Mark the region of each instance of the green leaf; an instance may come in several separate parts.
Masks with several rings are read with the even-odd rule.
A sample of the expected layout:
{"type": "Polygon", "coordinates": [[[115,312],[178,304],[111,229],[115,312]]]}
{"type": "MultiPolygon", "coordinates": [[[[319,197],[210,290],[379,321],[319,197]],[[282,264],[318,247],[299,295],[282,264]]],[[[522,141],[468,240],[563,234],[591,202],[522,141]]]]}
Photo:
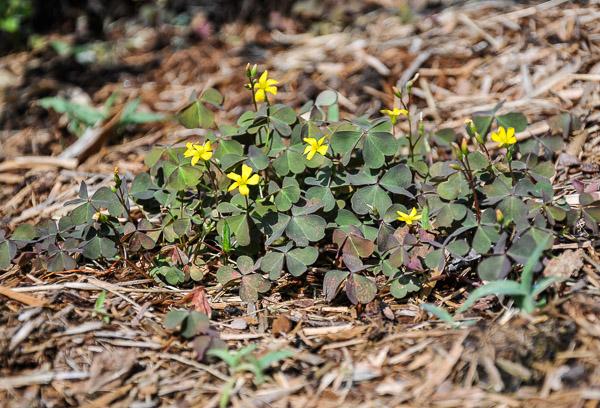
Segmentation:
{"type": "Polygon", "coordinates": [[[12,260],[16,254],[16,245],[12,242],[8,240],[4,239],[5,240],[0,240],[0,270],[6,270],[10,268],[12,260]]]}
{"type": "Polygon", "coordinates": [[[276,119],[288,125],[291,125],[295,123],[297,119],[295,111],[290,107],[280,104],[278,104],[270,108],[270,115],[271,119],[276,119]]]}
{"type": "Polygon", "coordinates": [[[235,237],[236,241],[239,246],[246,246],[250,245],[252,240],[250,233],[250,221],[247,214],[241,214],[233,215],[219,221],[217,225],[217,229],[219,233],[222,237],[225,224],[226,222],[228,224],[232,235],[235,237]]]}
{"type": "Polygon", "coordinates": [[[168,312],[166,316],[163,324],[165,328],[169,330],[173,330],[179,328],[182,323],[187,318],[189,313],[187,310],[177,309],[173,309],[168,312]]]}
{"type": "Polygon", "coordinates": [[[204,128],[211,128],[214,124],[214,114],[202,103],[201,98],[192,102],[177,113],[176,116],[180,124],[189,129],[204,128]]]}
{"type": "Polygon", "coordinates": [[[296,245],[303,247],[308,245],[311,242],[315,242],[324,238],[325,234],[326,221],[320,216],[313,214],[301,215],[292,217],[286,227],[286,235],[296,243],[296,245]]]}
{"type": "Polygon", "coordinates": [[[251,145],[248,150],[248,158],[246,162],[249,166],[253,168],[255,172],[258,171],[263,170],[267,168],[269,164],[268,158],[261,149],[253,145],[251,145]]]}
{"type": "Polygon", "coordinates": [[[451,201],[457,199],[457,198],[466,196],[470,191],[468,183],[464,176],[460,173],[454,173],[449,177],[447,181],[438,184],[437,188],[437,192],[440,197],[446,200],[451,201]]]}
{"type": "Polygon", "coordinates": [[[526,205],[521,198],[510,196],[502,200],[498,207],[502,212],[504,216],[505,221],[511,221],[517,223],[522,222],[527,216],[528,211],[526,205]]]}
{"type": "Polygon", "coordinates": [[[302,248],[295,248],[290,251],[285,255],[286,261],[286,266],[288,270],[292,275],[297,277],[300,276],[306,272],[308,266],[313,264],[318,258],[319,252],[316,247],[306,247],[302,248]]]}
{"type": "Polygon", "coordinates": [[[269,274],[269,278],[272,280],[276,280],[280,278],[283,269],[285,254],[281,252],[275,251],[268,251],[261,259],[261,270],[269,274]]]}
{"type": "Polygon", "coordinates": [[[217,107],[221,105],[222,105],[224,99],[220,92],[213,88],[207,88],[202,94],[200,98],[201,101],[204,102],[211,104],[217,107]]]}
{"type": "Polygon", "coordinates": [[[125,212],[125,209],[117,196],[110,188],[106,187],[101,187],[92,195],[91,201],[94,207],[98,210],[103,209],[107,209],[110,215],[117,217],[123,216],[125,212]]]}
{"type": "Polygon", "coordinates": [[[278,176],[283,177],[287,175],[291,172],[295,174],[299,174],[303,172],[306,168],[304,158],[302,154],[296,151],[288,149],[278,156],[272,163],[273,166],[278,176]]]}
{"type": "Polygon", "coordinates": [[[469,252],[470,248],[468,244],[465,239],[460,239],[452,242],[447,246],[447,250],[453,255],[456,257],[460,257],[464,256],[469,252]]]}
{"type": "Polygon", "coordinates": [[[407,276],[402,276],[399,278],[393,280],[390,286],[390,293],[397,299],[401,299],[407,297],[408,293],[415,292],[419,291],[421,289],[419,285],[416,284],[414,280],[407,276]]]}
{"type": "Polygon", "coordinates": [[[326,186],[313,186],[307,190],[305,195],[307,199],[312,200],[317,200],[322,203],[324,212],[328,212],[332,210],[336,207],[336,202],[335,198],[332,193],[330,188],[326,186]]]}
{"type": "Polygon", "coordinates": [[[352,225],[357,226],[361,224],[360,220],[351,211],[344,209],[339,209],[336,217],[334,222],[340,226],[352,225]]]}
{"type": "Polygon", "coordinates": [[[282,211],[288,211],[300,198],[301,191],[298,183],[295,178],[290,177],[286,177],[283,181],[283,185],[279,191],[275,196],[274,201],[277,210],[282,211]]]}
{"type": "Polygon", "coordinates": [[[231,266],[229,265],[223,265],[217,270],[216,275],[217,280],[221,285],[225,286],[230,282],[234,280],[239,279],[242,275],[231,266]]]}
{"type": "Polygon", "coordinates": [[[467,211],[467,207],[461,204],[454,204],[451,203],[443,205],[438,213],[436,218],[436,222],[437,226],[442,227],[450,227],[454,221],[459,221],[465,218],[467,211]]]}
{"type": "Polygon", "coordinates": [[[21,224],[14,230],[11,236],[11,241],[30,241],[35,238],[37,234],[35,226],[31,224],[21,224]]]}
{"type": "Polygon", "coordinates": [[[486,140],[486,136],[488,133],[493,120],[493,115],[476,115],[473,117],[473,121],[478,133],[486,140]]]}
{"type": "Polygon", "coordinates": [[[332,90],[325,90],[320,93],[317,97],[315,101],[315,105],[318,106],[330,106],[336,103],[337,103],[338,97],[336,92],[332,90]]]}
{"type": "Polygon", "coordinates": [[[477,253],[481,255],[486,254],[494,243],[498,240],[500,236],[497,227],[491,226],[480,225],[477,229],[474,236],[472,243],[473,248],[477,253]]]}
{"type": "Polygon", "coordinates": [[[269,290],[271,285],[269,281],[257,273],[243,276],[240,285],[240,298],[245,302],[252,303],[258,301],[258,294],[266,292],[269,290]]]}
{"type": "Polygon", "coordinates": [[[209,330],[210,323],[209,318],[204,314],[192,310],[184,321],[181,328],[181,334],[185,339],[190,339],[196,336],[209,330]]]}
{"type": "Polygon", "coordinates": [[[492,295],[526,296],[528,293],[518,282],[509,280],[502,280],[498,281],[494,281],[490,282],[485,285],[478,288],[473,291],[465,302],[457,311],[458,313],[462,313],[475,304],[476,301],[484,297],[492,295]]]}
{"type": "Polygon", "coordinates": [[[487,157],[482,153],[478,151],[473,151],[467,155],[470,167],[472,171],[476,172],[484,169],[488,167],[490,163],[487,157]]]}
{"type": "Polygon", "coordinates": [[[488,281],[493,281],[502,279],[507,276],[511,269],[511,264],[507,256],[503,255],[495,255],[490,257],[483,260],[478,266],[477,271],[480,279],[488,281]]]}
{"type": "Polygon", "coordinates": [[[511,112],[506,114],[497,116],[496,119],[499,124],[506,128],[513,127],[517,133],[524,131],[527,127],[527,119],[522,113],[518,112],[511,112]]]}
{"type": "Polygon", "coordinates": [[[102,258],[111,259],[115,257],[118,252],[114,242],[107,238],[96,235],[88,241],[85,244],[83,248],[83,254],[86,258],[94,260],[102,258]]]}
{"type": "Polygon", "coordinates": [[[257,362],[260,369],[265,370],[275,363],[286,359],[291,357],[295,355],[294,351],[288,350],[282,350],[278,351],[270,352],[263,357],[259,358],[257,362]]]}
{"type": "Polygon", "coordinates": [[[349,153],[354,149],[361,138],[362,132],[358,131],[348,130],[341,130],[333,133],[331,137],[331,147],[334,153],[342,155],[349,153]]]}
{"type": "Polygon", "coordinates": [[[373,185],[371,186],[363,187],[356,191],[352,197],[351,200],[352,209],[358,214],[366,214],[375,209],[381,218],[385,215],[386,211],[392,204],[392,202],[390,198],[382,188],[377,185],[373,185]]]}
{"type": "Polygon", "coordinates": [[[76,261],[64,251],[60,251],[48,258],[48,271],[51,272],[63,272],[61,271],[76,269],[77,265],[76,261]]]}
{"type": "Polygon", "coordinates": [[[177,267],[173,266],[163,266],[155,268],[151,271],[151,276],[161,276],[165,279],[168,284],[173,285],[177,285],[183,283],[185,280],[185,273],[177,267]]]}
{"type": "Polygon", "coordinates": [[[408,166],[402,164],[398,164],[385,172],[378,184],[390,192],[398,194],[408,195],[412,197],[412,194],[408,193],[406,189],[410,187],[412,183],[412,174],[408,166]]]}
{"type": "Polygon", "coordinates": [[[254,266],[254,262],[251,257],[244,255],[242,255],[237,258],[236,262],[238,270],[244,275],[245,275],[249,274],[253,272],[255,268],[254,266]]]}
{"type": "Polygon", "coordinates": [[[202,175],[202,170],[198,167],[185,164],[175,164],[166,162],[163,167],[165,174],[168,177],[166,187],[172,191],[182,191],[188,188],[195,187],[199,182],[202,175]]]}
{"type": "Polygon", "coordinates": [[[385,156],[390,156],[396,153],[398,149],[398,142],[391,133],[383,132],[369,132],[366,136],[363,145],[363,157],[365,164],[367,167],[376,169],[382,167],[385,163],[385,156]]]}

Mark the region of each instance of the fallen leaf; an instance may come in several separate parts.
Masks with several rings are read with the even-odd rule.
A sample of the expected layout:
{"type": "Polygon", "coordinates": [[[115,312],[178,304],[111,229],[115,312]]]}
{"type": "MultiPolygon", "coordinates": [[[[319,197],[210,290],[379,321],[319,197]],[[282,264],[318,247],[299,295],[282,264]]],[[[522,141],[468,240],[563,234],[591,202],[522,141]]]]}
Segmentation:
{"type": "Polygon", "coordinates": [[[203,313],[210,317],[212,312],[210,304],[208,300],[207,294],[203,286],[197,286],[192,293],[191,303],[194,305],[194,309],[199,312],[203,313]]]}
{"type": "Polygon", "coordinates": [[[292,328],[292,323],[285,315],[281,314],[273,321],[272,327],[272,331],[274,335],[279,335],[284,334],[290,332],[292,328]]]}
{"type": "Polygon", "coordinates": [[[583,264],[582,249],[576,250],[567,250],[556,257],[549,260],[543,272],[544,276],[548,277],[553,276],[563,279],[568,279],[582,268],[583,264]]]}

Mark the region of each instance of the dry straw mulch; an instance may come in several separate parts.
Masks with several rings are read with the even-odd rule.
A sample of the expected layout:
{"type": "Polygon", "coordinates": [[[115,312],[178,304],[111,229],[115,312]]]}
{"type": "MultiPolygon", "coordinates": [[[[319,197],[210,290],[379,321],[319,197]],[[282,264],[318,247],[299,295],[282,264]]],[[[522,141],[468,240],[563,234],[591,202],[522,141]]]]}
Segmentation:
{"type": "MultiPolygon", "coordinates": [[[[0,58],[0,106],[5,124],[0,137],[0,222],[8,228],[65,213],[64,203],[75,196],[82,179],[95,188],[109,183],[114,165],[130,176],[144,170],[143,155],[155,143],[183,142],[202,132],[185,131],[173,124],[146,127],[115,144],[113,129],[103,123],[107,143],[90,157],[59,158],[66,134],[32,102],[40,96],[60,91],[101,104],[115,89],[121,89],[121,105],[126,98],[141,97],[144,105],[156,111],[176,112],[192,92],[212,85],[227,95],[225,113],[217,114],[221,122],[231,121],[250,100],[243,88],[243,67],[249,59],[264,63],[283,84],[280,100],[299,103],[330,87],[341,92],[340,104],[346,115],[374,114],[392,104],[391,87],[421,73],[415,89],[416,101],[433,127],[460,129],[466,117],[504,101],[504,110],[521,110],[532,123],[520,140],[564,132],[555,116],[568,111],[582,123],[582,131],[564,133],[565,147],[557,163],[556,190],[577,204],[573,180],[600,181],[600,7],[597,2],[550,1],[538,4],[515,5],[504,2],[476,2],[425,14],[404,25],[392,9],[393,0],[344,4],[353,19],[343,30],[325,18],[322,35],[302,31],[292,18],[271,15],[272,30],[236,23],[222,27],[219,34],[177,51],[172,48],[150,49],[160,35],[178,35],[138,28],[150,46],[117,51],[117,59],[128,68],[118,75],[70,81],[57,75],[35,79],[35,66],[65,67],[45,54],[23,53],[0,58]]],[[[595,407],[600,399],[600,261],[597,236],[586,241],[557,244],[559,270],[572,278],[557,290],[549,305],[533,316],[524,316],[491,300],[477,304],[478,323],[469,329],[453,329],[426,315],[418,304],[428,299],[452,309],[468,289],[455,275],[445,276],[415,298],[401,303],[387,295],[362,308],[322,302],[317,283],[292,297],[275,292],[249,307],[216,286],[205,289],[213,311],[213,325],[232,349],[256,342],[261,351],[286,347],[296,354],[273,372],[267,384],[257,389],[248,378],[239,378],[232,404],[239,407],[371,407],[416,406],[595,407]]],[[[223,364],[198,363],[191,346],[162,328],[163,315],[172,307],[190,307],[190,291],[158,285],[139,268],[115,264],[107,268],[93,267],[60,273],[14,269],[0,274],[0,406],[83,406],[90,407],[217,406],[219,389],[229,376],[223,364]],[[94,301],[105,290],[112,321],[107,325],[93,314],[94,301]]],[[[333,1],[327,19],[343,6],[333,1]]]]}

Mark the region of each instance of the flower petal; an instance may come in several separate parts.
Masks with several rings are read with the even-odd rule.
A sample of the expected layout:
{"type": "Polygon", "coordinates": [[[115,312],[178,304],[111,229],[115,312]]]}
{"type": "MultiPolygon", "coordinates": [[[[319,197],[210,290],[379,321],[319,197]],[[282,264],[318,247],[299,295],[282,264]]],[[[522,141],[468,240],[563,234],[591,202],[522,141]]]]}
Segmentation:
{"type": "Polygon", "coordinates": [[[234,181],[239,182],[241,180],[241,176],[235,173],[232,172],[227,174],[227,178],[234,180],[234,181]]]}
{"type": "Polygon", "coordinates": [[[238,189],[239,183],[240,182],[236,181],[235,182],[231,184],[228,188],[228,191],[232,191],[236,189],[237,187],[238,189]]]}
{"type": "Polygon", "coordinates": [[[247,180],[247,184],[250,185],[256,185],[258,184],[260,180],[260,176],[258,174],[254,174],[247,180]]]}
{"type": "Polygon", "coordinates": [[[317,140],[314,138],[305,138],[302,140],[312,146],[317,144],[317,140]]]}
{"type": "Polygon", "coordinates": [[[266,85],[268,77],[268,72],[266,69],[261,75],[258,82],[261,86],[261,88],[262,88],[266,85]]]}
{"type": "Polygon", "coordinates": [[[242,164],[242,166],[241,179],[244,181],[249,180],[247,179],[251,176],[253,169],[249,166],[245,164],[242,164]]]}
{"type": "Polygon", "coordinates": [[[307,156],[307,160],[312,160],[312,159],[316,153],[316,149],[314,148],[310,148],[312,149],[308,152],[307,156]]]}
{"type": "Polygon", "coordinates": [[[210,160],[213,154],[211,151],[205,151],[204,153],[200,154],[200,158],[205,161],[206,161],[210,160]]]}
{"type": "Polygon", "coordinates": [[[263,102],[265,99],[265,93],[263,89],[259,89],[255,90],[255,101],[258,102],[263,102]]]}
{"type": "Polygon", "coordinates": [[[323,145],[317,148],[317,152],[324,156],[325,156],[328,150],[328,145],[323,145]]]}
{"type": "Polygon", "coordinates": [[[265,91],[274,95],[278,94],[277,93],[277,87],[273,86],[269,86],[265,88],[265,91]]]}
{"type": "Polygon", "coordinates": [[[310,152],[313,148],[312,146],[308,145],[306,146],[305,147],[303,154],[305,155],[310,152]]]}
{"type": "Polygon", "coordinates": [[[200,156],[198,155],[194,155],[191,160],[191,165],[194,166],[196,165],[200,158],[200,156]]]}
{"type": "Polygon", "coordinates": [[[250,195],[249,194],[249,189],[247,185],[240,185],[239,187],[239,191],[241,195],[246,196],[250,195]]]}

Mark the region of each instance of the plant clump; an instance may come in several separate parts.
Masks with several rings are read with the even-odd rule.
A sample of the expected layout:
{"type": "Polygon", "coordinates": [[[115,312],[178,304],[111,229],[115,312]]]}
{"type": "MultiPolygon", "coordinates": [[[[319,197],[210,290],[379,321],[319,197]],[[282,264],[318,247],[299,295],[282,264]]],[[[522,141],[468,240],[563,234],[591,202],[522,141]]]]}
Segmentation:
{"type": "Polygon", "coordinates": [[[207,129],[206,136],[183,145],[153,147],[144,160],[150,170],[127,182],[115,169],[114,184],[91,193],[82,182],[76,208],[58,221],[48,220],[38,225],[21,225],[8,237],[0,236],[0,268],[6,269],[14,262],[55,271],[69,270],[91,261],[134,263],[146,268],[157,281],[171,285],[204,280],[237,289],[242,300],[253,303],[287,275],[300,283],[310,269],[323,278],[323,296],[330,302],[343,293],[353,304],[371,302],[380,292],[403,298],[422,289],[434,276],[472,268],[482,281],[505,282],[491,290],[480,290],[479,294],[510,293],[525,301],[523,308],[531,311],[549,283],[535,279],[554,242],[576,232],[581,221],[590,232],[598,233],[600,205],[590,194],[581,194],[581,207],[571,208],[564,199],[555,196],[551,181],[554,175],[553,154],[542,137],[519,142],[518,134],[527,128],[527,119],[519,112],[500,113],[502,105],[468,119],[462,136],[447,128],[429,132],[411,99],[413,78],[402,90],[394,89],[399,105],[382,111],[384,117],[341,120],[335,91],[324,91],[297,111],[276,101],[279,82],[249,65],[246,75],[254,109],[241,114],[236,123],[216,126],[213,110],[222,107],[223,95],[209,88],[176,116],[184,127],[207,129]],[[525,265],[526,274],[520,280],[520,265],[525,265]],[[409,132],[399,131],[404,120],[409,132]]]}

